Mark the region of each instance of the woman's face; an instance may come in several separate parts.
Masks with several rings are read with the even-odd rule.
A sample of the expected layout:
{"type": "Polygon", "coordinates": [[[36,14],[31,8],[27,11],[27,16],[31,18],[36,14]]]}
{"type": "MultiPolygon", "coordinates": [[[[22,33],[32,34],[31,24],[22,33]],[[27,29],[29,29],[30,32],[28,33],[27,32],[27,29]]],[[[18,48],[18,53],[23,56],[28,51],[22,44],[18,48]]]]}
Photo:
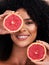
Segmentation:
{"type": "Polygon", "coordinates": [[[16,13],[22,17],[24,23],[22,27],[19,31],[12,34],[11,35],[11,39],[13,40],[14,44],[15,44],[20,47],[24,47],[32,43],[35,39],[37,35],[37,27],[35,23],[31,18],[30,20],[30,17],[27,13],[25,9],[18,9],[16,12],[16,13]],[[17,13],[17,12],[18,12],[19,13],[17,13]]]}

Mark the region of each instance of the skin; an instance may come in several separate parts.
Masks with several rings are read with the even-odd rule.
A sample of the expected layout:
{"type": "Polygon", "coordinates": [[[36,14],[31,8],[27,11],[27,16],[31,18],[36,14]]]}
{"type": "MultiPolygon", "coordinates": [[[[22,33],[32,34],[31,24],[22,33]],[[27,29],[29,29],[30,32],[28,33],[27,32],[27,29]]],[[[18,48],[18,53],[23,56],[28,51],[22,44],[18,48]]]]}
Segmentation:
{"type": "MultiPolygon", "coordinates": [[[[26,54],[27,50],[28,45],[29,45],[36,39],[37,33],[37,26],[34,21],[30,19],[30,17],[27,13],[25,9],[21,8],[22,9],[19,9],[14,13],[20,15],[22,17],[23,21],[23,25],[21,29],[17,32],[13,33],[9,33],[9,32],[5,30],[2,24],[0,24],[0,30],[1,28],[0,34],[4,35],[5,34],[11,34],[11,38],[13,42],[13,49],[10,57],[8,61],[7,59],[7,61],[2,63],[1,61],[0,64],[5,65],[3,64],[8,65],[14,64],[19,65],[25,65],[27,58],[27,52],[26,54]],[[2,34],[1,32],[2,30],[2,34]]],[[[43,61],[36,62],[32,62],[35,63],[37,65],[49,65],[49,44],[46,42],[39,40],[38,40],[35,42],[39,42],[45,45],[48,51],[46,57],[43,61]]],[[[14,12],[9,10],[5,12],[1,15],[0,16],[0,23],[4,23],[3,22],[4,17],[8,15],[9,13],[13,13],[14,12]]]]}
{"type": "MultiPolygon", "coordinates": [[[[11,34],[11,38],[13,42],[13,50],[12,50],[11,57],[10,57],[10,61],[13,61],[11,63],[13,62],[13,63],[16,62],[16,64],[18,64],[18,65],[21,64],[21,65],[24,65],[27,58],[27,54],[26,53],[27,52],[27,46],[32,43],[35,39],[37,35],[37,27],[34,21],[30,19],[30,17],[24,9],[19,9],[14,13],[20,15],[22,18],[23,19],[23,25],[22,28],[18,32],[12,33],[12,34],[10,33],[11,34]],[[19,56],[19,54],[21,55],[19,56]],[[18,52],[18,51],[20,51],[18,52]],[[15,61],[14,61],[15,60],[15,61]]],[[[10,63],[8,60],[6,63],[10,63]]],[[[9,33],[6,31],[6,34],[9,33]]],[[[4,35],[5,33],[3,33],[4,35]]],[[[6,12],[7,13],[7,11],[6,12]]],[[[4,29],[4,28],[3,29],[4,29]]],[[[5,32],[5,31],[4,31],[5,32]]]]}
{"type": "Polygon", "coordinates": [[[45,1],[49,6],[49,0],[42,0],[45,1]]]}
{"type": "Polygon", "coordinates": [[[19,65],[19,63],[22,65],[24,65],[27,59],[27,53],[26,55],[27,47],[28,45],[32,43],[32,41],[34,41],[36,37],[37,33],[37,27],[34,22],[35,21],[32,21],[27,13],[24,9],[18,9],[15,13],[19,15],[22,17],[23,21],[24,22],[22,27],[18,32],[11,34],[11,39],[12,39],[14,43],[13,46],[13,50],[11,56],[11,58],[15,60],[15,63],[16,61],[18,65],[19,65]],[[20,53],[20,57],[19,55],[20,53]],[[17,12],[18,12],[19,13],[17,13],[17,12]]]}
{"type": "Polygon", "coordinates": [[[23,25],[19,32],[17,32],[13,34],[11,34],[11,37],[14,43],[19,46],[22,47],[24,47],[31,43],[35,40],[37,33],[37,27],[34,22],[35,21],[32,21],[27,13],[24,9],[20,9],[16,11],[16,13],[22,17],[23,21],[23,25]],[[21,38],[22,36],[26,38],[21,38]],[[18,12],[19,13],[17,13],[17,12],[18,12]]]}

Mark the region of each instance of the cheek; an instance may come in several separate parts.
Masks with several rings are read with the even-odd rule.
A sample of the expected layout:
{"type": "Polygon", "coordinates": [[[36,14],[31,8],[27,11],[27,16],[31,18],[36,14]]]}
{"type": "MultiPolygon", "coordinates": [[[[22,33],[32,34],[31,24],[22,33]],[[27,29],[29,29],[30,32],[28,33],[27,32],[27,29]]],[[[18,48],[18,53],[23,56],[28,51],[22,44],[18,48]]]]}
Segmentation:
{"type": "Polygon", "coordinates": [[[37,26],[33,25],[34,26],[30,26],[29,31],[30,32],[32,41],[34,41],[36,39],[37,33],[37,26]]]}
{"type": "Polygon", "coordinates": [[[28,28],[31,33],[37,33],[37,26],[35,25],[30,25],[28,28]]]}

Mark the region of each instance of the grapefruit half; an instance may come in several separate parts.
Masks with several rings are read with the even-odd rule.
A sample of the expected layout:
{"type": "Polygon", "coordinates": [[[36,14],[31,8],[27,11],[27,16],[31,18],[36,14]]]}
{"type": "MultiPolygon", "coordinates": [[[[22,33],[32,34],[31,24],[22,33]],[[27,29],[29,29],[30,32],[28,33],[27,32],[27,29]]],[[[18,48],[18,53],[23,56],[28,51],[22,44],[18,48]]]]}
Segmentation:
{"type": "Polygon", "coordinates": [[[5,17],[3,21],[3,25],[6,30],[10,32],[16,32],[20,30],[23,24],[23,19],[17,14],[9,14],[9,15],[5,17]]]}
{"type": "Polygon", "coordinates": [[[28,58],[32,61],[39,61],[43,60],[46,56],[46,49],[44,45],[40,43],[34,42],[36,43],[32,43],[32,44],[28,46],[27,50],[27,54],[28,58]]]}

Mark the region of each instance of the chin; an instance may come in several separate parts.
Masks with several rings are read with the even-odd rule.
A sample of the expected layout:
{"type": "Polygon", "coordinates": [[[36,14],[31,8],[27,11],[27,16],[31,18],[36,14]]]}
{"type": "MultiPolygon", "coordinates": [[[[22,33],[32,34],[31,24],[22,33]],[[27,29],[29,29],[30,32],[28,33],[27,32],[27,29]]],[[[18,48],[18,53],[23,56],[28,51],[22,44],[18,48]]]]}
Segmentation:
{"type": "Polygon", "coordinates": [[[16,45],[19,47],[27,47],[29,45],[16,45]]]}
{"type": "Polygon", "coordinates": [[[24,43],[20,43],[16,44],[18,47],[26,47],[30,44],[24,43]]]}

